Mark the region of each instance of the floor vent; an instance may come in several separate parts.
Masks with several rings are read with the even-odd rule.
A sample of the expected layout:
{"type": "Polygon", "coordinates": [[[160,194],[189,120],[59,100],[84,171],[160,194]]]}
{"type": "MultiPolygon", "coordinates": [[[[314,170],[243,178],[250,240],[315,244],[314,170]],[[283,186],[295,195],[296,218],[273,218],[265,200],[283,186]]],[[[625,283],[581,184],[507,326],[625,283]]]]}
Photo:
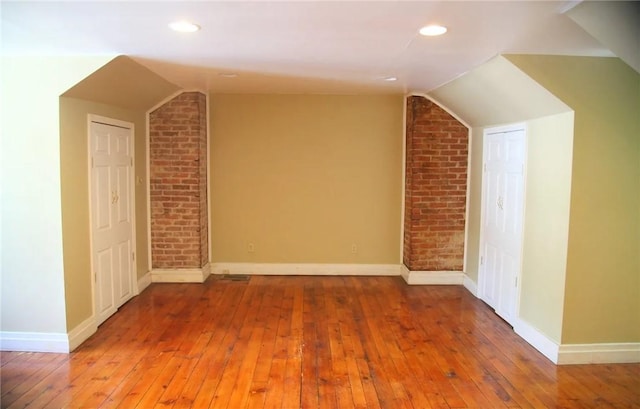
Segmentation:
{"type": "Polygon", "coordinates": [[[251,280],[249,275],[231,274],[223,274],[220,278],[220,280],[237,281],[247,281],[251,280]]]}

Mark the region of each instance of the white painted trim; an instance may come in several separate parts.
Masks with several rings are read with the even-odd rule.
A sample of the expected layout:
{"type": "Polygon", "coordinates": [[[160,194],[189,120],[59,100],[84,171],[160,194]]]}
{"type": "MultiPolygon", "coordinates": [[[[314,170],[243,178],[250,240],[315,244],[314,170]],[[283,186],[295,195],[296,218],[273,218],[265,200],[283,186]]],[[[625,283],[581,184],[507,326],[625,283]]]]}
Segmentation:
{"type": "Polygon", "coordinates": [[[409,95],[405,95],[403,99],[402,144],[402,163],[401,186],[400,229],[400,242],[399,257],[400,263],[404,262],[405,219],[406,193],[406,165],[407,147],[406,143],[407,139],[407,102],[409,95]]]}
{"type": "Polygon", "coordinates": [[[408,283],[410,274],[410,271],[407,266],[403,263],[400,266],[400,274],[405,281],[406,282],[408,283]]]}
{"type": "Polygon", "coordinates": [[[146,217],[147,253],[147,267],[149,271],[147,274],[149,274],[153,264],[152,257],[151,220],[151,209],[150,186],[150,114],[153,110],[148,110],[145,115],[145,126],[146,130],[145,135],[145,154],[146,178],[145,182],[146,196],[146,217]]]}
{"type": "Polygon", "coordinates": [[[467,128],[470,130],[473,127],[448,107],[432,96],[424,93],[418,92],[412,92],[408,95],[424,97],[437,105],[444,110],[467,128]]]}
{"type": "Polygon", "coordinates": [[[574,364],[593,364],[616,363],[640,363],[640,343],[604,343],[600,344],[564,344],[560,345],[557,364],[561,365],[574,364]]]}
{"type": "Polygon", "coordinates": [[[462,271],[468,271],[468,267],[467,258],[468,254],[469,234],[470,206],[470,204],[471,166],[473,139],[472,127],[467,127],[468,131],[467,140],[467,148],[468,152],[467,157],[465,201],[465,221],[463,252],[463,267],[462,271]]]}
{"type": "Polygon", "coordinates": [[[151,283],[203,283],[206,279],[208,275],[205,275],[205,271],[199,268],[197,269],[155,269],[151,270],[151,283]]]}
{"type": "Polygon", "coordinates": [[[91,316],[68,333],[68,342],[69,352],[73,351],[97,331],[97,327],[95,319],[95,316],[91,316]]]}
{"type": "Polygon", "coordinates": [[[515,333],[521,337],[540,352],[557,365],[582,364],[630,363],[640,363],[640,343],[611,343],[589,344],[558,344],[554,341],[522,319],[517,319],[514,328],[515,333]]]}
{"type": "Polygon", "coordinates": [[[212,273],[212,268],[211,263],[208,262],[208,263],[203,266],[202,269],[203,283],[212,273]]]}
{"type": "Polygon", "coordinates": [[[133,254],[132,269],[131,273],[132,277],[131,284],[133,286],[132,291],[132,296],[138,295],[137,288],[135,285],[135,281],[137,277],[138,273],[137,263],[139,258],[137,244],[137,226],[136,205],[137,201],[136,192],[137,188],[136,163],[136,153],[135,149],[136,143],[136,133],[135,124],[133,124],[131,139],[131,170],[132,176],[131,193],[131,214],[132,250],[133,254]]]}
{"type": "Polygon", "coordinates": [[[470,278],[467,274],[463,274],[463,281],[462,285],[475,297],[478,298],[478,290],[477,283],[470,278]]]}
{"type": "Polygon", "coordinates": [[[0,351],[36,352],[69,353],[69,343],[67,334],[63,333],[45,333],[23,332],[14,332],[4,331],[0,333],[0,351]]]}
{"type": "Polygon", "coordinates": [[[555,364],[558,364],[559,345],[537,329],[532,326],[528,323],[518,318],[516,318],[513,326],[514,332],[549,359],[555,364]]]}
{"type": "Polygon", "coordinates": [[[527,122],[517,122],[515,123],[503,124],[487,126],[483,128],[483,134],[491,134],[511,132],[516,132],[522,130],[527,133],[527,122]]]}
{"type": "Polygon", "coordinates": [[[195,92],[200,93],[208,97],[208,93],[205,89],[199,88],[186,88],[178,90],[166,97],[162,100],[146,111],[147,115],[161,107],[176,97],[184,93],[188,93],[195,92]]]}
{"type": "Polygon", "coordinates": [[[104,124],[123,128],[128,129],[133,133],[134,131],[134,124],[130,122],[125,121],[99,115],[95,114],[88,114],[89,122],[96,122],[104,124]]]}
{"type": "MultiPolygon", "coordinates": [[[[463,272],[455,271],[411,271],[403,264],[400,265],[400,274],[407,284],[412,285],[465,285],[465,281],[467,278],[469,282],[475,285],[463,272]]],[[[471,292],[476,296],[477,290],[476,293],[471,292]]]]}
{"type": "Polygon", "coordinates": [[[459,271],[408,271],[407,276],[402,275],[408,285],[463,285],[463,273],[459,271]]]}
{"type": "Polygon", "coordinates": [[[330,276],[396,276],[400,275],[400,270],[399,265],[395,264],[300,264],[287,263],[285,264],[277,263],[213,263],[212,268],[212,274],[236,274],[259,275],[307,275],[330,276]]]}
{"type": "Polygon", "coordinates": [[[152,282],[151,271],[148,271],[148,272],[137,280],[137,294],[139,294],[143,292],[151,283],[152,282]]]}
{"type": "Polygon", "coordinates": [[[211,199],[212,193],[211,184],[212,180],[211,175],[212,175],[211,162],[211,143],[212,137],[210,119],[210,96],[208,92],[204,93],[206,106],[206,128],[207,126],[206,145],[207,168],[206,179],[207,208],[208,238],[207,236],[208,244],[208,251],[207,264],[209,267],[209,271],[207,275],[211,274],[210,265],[212,258],[213,251],[212,238],[212,217],[211,210],[212,204],[211,199]]]}

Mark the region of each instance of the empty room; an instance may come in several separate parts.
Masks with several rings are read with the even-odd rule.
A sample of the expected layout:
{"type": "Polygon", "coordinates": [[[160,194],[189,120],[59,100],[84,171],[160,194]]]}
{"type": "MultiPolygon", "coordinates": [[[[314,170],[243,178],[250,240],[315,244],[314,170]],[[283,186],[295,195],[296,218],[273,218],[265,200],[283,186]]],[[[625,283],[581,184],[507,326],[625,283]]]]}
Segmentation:
{"type": "Polygon", "coordinates": [[[0,408],[71,408],[640,408],[640,25],[640,4],[632,1],[146,1],[48,2],[0,1],[1,88],[0,99],[0,408]]]}

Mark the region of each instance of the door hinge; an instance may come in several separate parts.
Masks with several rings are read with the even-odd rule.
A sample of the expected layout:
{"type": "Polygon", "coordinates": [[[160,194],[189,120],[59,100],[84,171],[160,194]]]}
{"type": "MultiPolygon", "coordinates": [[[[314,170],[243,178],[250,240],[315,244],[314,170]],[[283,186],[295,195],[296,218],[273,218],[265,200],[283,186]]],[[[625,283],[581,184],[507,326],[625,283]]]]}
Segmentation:
{"type": "Polygon", "coordinates": [[[487,166],[485,162],[484,167],[484,172],[488,171],[487,170],[487,166]]]}
{"type": "Polygon", "coordinates": [[[132,252],[132,261],[135,261],[135,252],[132,252]]]}
{"type": "Polygon", "coordinates": [[[515,287],[519,286],[518,285],[518,278],[516,275],[515,280],[515,287]]]}
{"type": "Polygon", "coordinates": [[[94,282],[97,283],[97,273],[95,272],[93,273],[94,277],[94,282]]]}
{"type": "Polygon", "coordinates": [[[480,265],[483,265],[484,259],[482,255],[480,258],[480,265]]]}
{"type": "Polygon", "coordinates": [[[91,166],[92,168],[95,167],[94,162],[94,158],[92,155],[91,160],[91,166]]]}
{"type": "Polygon", "coordinates": [[[130,157],[130,166],[133,166],[133,159],[134,158],[130,157]]]}

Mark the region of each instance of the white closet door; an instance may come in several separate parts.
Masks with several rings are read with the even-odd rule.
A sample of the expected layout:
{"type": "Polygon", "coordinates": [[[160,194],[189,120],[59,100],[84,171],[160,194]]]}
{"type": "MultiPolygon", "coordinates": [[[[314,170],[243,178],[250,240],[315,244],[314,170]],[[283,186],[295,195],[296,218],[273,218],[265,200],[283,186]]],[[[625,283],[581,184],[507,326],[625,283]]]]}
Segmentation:
{"type": "Polygon", "coordinates": [[[523,224],[524,184],[524,170],[526,147],[525,132],[523,128],[498,131],[486,130],[484,135],[483,194],[482,204],[481,263],[479,282],[480,297],[495,309],[497,313],[510,323],[517,317],[518,296],[518,283],[521,266],[521,255],[523,224]]]}
{"type": "Polygon", "coordinates": [[[132,193],[132,154],[131,150],[132,136],[132,129],[93,121],[90,124],[91,185],[92,244],[93,266],[95,277],[94,295],[96,319],[98,325],[110,316],[133,295],[133,252],[132,193]]]}

